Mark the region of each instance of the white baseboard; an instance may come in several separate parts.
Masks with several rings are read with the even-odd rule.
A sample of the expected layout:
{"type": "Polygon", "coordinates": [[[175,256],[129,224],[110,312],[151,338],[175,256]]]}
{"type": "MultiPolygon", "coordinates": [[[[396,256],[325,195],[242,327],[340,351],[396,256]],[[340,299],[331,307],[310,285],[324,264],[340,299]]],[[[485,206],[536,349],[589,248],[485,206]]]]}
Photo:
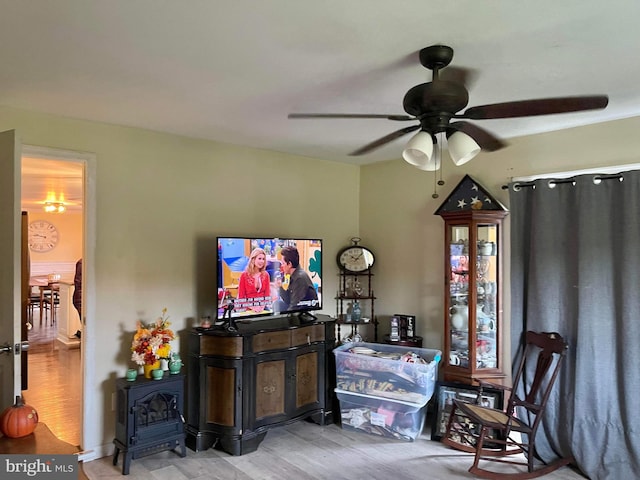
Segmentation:
{"type": "Polygon", "coordinates": [[[65,348],[70,349],[80,348],[80,341],[77,337],[71,338],[62,337],[58,336],[56,340],[59,344],[65,348]]]}
{"type": "Polygon", "coordinates": [[[101,445],[88,449],[86,449],[78,453],[78,461],[88,462],[99,459],[105,457],[113,456],[115,449],[113,444],[104,444],[106,445],[101,445]]]}

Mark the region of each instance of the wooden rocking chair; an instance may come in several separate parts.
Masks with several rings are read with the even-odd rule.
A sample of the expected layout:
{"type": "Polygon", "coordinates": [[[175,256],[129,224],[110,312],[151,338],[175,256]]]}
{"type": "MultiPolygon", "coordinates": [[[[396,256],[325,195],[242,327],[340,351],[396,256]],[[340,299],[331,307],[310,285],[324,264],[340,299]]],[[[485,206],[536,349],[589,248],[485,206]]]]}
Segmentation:
{"type": "Polygon", "coordinates": [[[491,479],[528,479],[547,474],[573,461],[573,457],[564,457],[547,464],[534,461],[536,457],[535,439],[538,428],[544,416],[545,408],[567,348],[567,345],[558,333],[539,333],[528,331],[526,335],[525,347],[513,381],[514,389],[508,387],[482,382],[478,402],[482,397],[482,385],[510,391],[510,396],[504,411],[456,400],[449,418],[448,427],[442,442],[456,449],[475,454],[474,463],[468,471],[479,477],[491,479]],[[490,470],[488,462],[498,462],[519,466],[520,471],[490,470]],[[524,452],[527,461],[503,457],[524,452]],[[521,382],[523,376],[530,374],[535,366],[531,382],[521,382]],[[522,384],[523,394],[515,390],[522,384]]]}

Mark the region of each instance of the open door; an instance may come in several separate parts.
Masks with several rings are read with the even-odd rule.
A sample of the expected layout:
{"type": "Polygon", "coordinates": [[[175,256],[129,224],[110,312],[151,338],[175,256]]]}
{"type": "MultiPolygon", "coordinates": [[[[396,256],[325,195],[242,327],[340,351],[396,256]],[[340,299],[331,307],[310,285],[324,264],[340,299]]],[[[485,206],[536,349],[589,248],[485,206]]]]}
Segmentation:
{"type": "Polygon", "coordinates": [[[20,260],[22,256],[21,251],[21,144],[14,130],[0,133],[0,205],[4,205],[0,210],[0,369],[0,411],[14,403],[15,396],[21,395],[21,361],[23,345],[21,338],[22,309],[21,270],[20,260]]]}
{"type": "Polygon", "coordinates": [[[30,259],[28,243],[28,213],[22,210],[21,215],[21,313],[21,322],[20,324],[22,352],[21,357],[21,391],[27,390],[29,382],[28,377],[28,334],[32,327],[31,320],[28,314],[30,299],[30,259]]]}

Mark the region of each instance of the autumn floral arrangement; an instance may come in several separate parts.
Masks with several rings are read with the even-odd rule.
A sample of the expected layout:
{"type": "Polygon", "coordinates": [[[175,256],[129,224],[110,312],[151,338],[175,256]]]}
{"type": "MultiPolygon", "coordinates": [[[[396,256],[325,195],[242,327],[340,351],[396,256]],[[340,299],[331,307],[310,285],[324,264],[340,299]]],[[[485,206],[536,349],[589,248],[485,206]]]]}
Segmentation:
{"type": "Polygon", "coordinates": [[[147,325],[140,321],[137,322],[137,330],[134,336],[131,347],[132,353],[131,359],[138,365],[152,365],[163,358],[167,359],[170,357],[171,347],[169,342],[175,338],[175,333],[168,327],[172,324],[168,321],[167,310],[168,309],[164,308],[161,315],[154,323],[147,325]]]}

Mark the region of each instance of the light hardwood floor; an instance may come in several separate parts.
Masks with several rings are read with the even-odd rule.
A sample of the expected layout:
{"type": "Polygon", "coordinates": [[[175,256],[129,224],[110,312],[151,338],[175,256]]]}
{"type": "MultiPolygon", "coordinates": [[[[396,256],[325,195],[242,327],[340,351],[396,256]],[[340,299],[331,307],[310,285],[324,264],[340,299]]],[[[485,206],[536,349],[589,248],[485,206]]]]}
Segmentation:
{"type": "Polygon", "coordinates": [[[76,446],[80,446],[81,390],[80,352],[78,348],[68,349],[55,340],[57,333],[56,324],[52,325],[47,321],[39,322],[39,313],[36,307],[34,314],[33,328],[29,333],[30,348],[28,362],[29,388],[22,393],[26,402],[34,407],[38,413],[40,422],[46,424],[49,428],[59,439],[76,446]]]}
{"type": "MultiPolygon", "coordinates": [[[[343,429],[337,425],[321,426],[303,421],[269,431],[256,452],[240,456],[232,456],[221,451],[212,449],[196,453],[188,449],[186,458],[180,458],[176,453],[167,451],[132,460],[128,480],[345,480],[380,480],[471,479],[475,477],[467,471],[472,462],[472,456],[451,449],[439,442],[430,440],[428,425],[415,442],[406,442],[343,429]]],[[[84,470],[90,480],[113,480],[121,478],[122,458],[115,467],[110,456],[84,464],[84,470]]],[[[584,480],[583,476],[566,466],[545,477],[545,480],[584,480]]]]}

